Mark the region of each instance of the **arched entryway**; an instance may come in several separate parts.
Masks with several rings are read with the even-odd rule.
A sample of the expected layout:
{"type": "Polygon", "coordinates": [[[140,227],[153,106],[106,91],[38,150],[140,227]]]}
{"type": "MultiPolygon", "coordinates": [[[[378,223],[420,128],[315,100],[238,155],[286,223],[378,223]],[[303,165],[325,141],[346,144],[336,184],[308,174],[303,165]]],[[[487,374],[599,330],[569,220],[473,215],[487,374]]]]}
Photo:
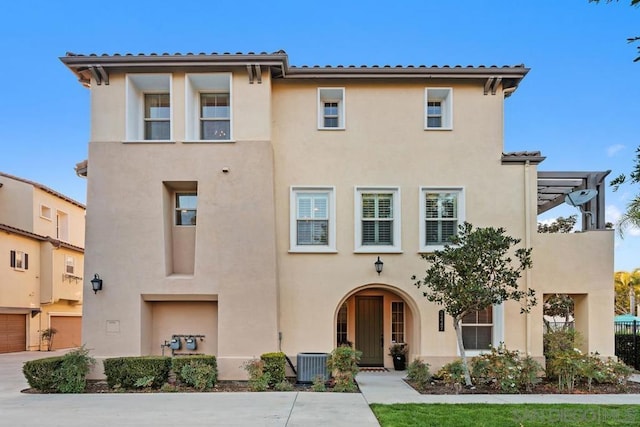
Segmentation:
{"type": "Polygon", "coordinates": [[[405,343],[409,349],[409,354],[418,354],[420,345],[419,312],[415,303],[411,297],[400,289],[390,285],[382,284],[368,284],[355,289],[345,296],[338,304],[335,315],[335,345],[348,344],[361,351],[362,355],[360,365],[370,367],[392,367],[393,363],[389,354],[389,347],[394,343],[405,343]]]}

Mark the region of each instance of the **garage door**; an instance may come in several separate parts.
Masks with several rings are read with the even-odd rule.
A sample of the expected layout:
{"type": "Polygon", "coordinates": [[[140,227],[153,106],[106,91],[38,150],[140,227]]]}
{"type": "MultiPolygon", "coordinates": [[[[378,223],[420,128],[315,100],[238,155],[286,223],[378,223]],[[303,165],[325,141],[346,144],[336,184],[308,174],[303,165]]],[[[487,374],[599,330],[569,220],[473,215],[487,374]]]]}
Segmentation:
{"type": "Polygon", "coordinates": [[[0,314],[0,353],[17,352],[26,350],[26,315],[18,314],[0,314]]]}
{"type": "Polygon", "coordinates": [[[81,335],[81,328],[82,318],[79,316],[51,316],[51,327],[56,329],[57,331],[54,337],[52,349],[58,349],[78,347],[82,344],[81,335]]]}

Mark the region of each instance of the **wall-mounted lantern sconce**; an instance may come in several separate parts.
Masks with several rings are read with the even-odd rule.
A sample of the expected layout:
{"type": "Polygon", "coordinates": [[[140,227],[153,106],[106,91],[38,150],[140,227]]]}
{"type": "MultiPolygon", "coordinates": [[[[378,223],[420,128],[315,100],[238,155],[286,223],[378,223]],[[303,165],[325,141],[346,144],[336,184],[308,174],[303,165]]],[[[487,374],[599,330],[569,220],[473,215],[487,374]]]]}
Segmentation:
{"type": "Polygon", "coordinates": [[[379,255],[377,259],[377,260],[374,264],[376,272],[377,272],[379,276],[383,269],[383,262],[381,261],[379,255]]]}
{"type": "Polygon", "coordinates": [[[103,281],[98,274],[94,274],[94,278],[91,280],[92,288],[96,295],[98,291],[102,290],[103,281]]]}

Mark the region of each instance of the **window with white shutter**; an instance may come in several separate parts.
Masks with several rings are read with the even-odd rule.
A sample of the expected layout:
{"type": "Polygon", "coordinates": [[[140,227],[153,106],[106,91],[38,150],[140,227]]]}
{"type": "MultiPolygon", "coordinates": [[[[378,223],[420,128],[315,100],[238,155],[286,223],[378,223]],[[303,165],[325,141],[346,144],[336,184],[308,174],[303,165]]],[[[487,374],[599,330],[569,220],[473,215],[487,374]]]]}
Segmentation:
{"type": "Polygon", "coordinates": [[[421,220],[420,227],[420,250],[423,252],[431,252],[437,249],[441,249],[446,245],[451,243],[451,238],[458,233],[458,226],[464,222],[464,203],[463,190],[460,188],[421,188],[420,211],[421,220]]]}
{"type": "Polygon", "coordinates": [[[355,252],[401,252],[400,235],[400,190],[396,188],[367,188],[361,187],[356,189],[355,204],[356,217],[355,232],[355,252]]]}
{"type": "Polygon", "coordinates": [[[293,187],[291,191],[291,232],[290,251],[295,252],[335,252],[335,213],[334,190],[329,187],[293,187]]]}

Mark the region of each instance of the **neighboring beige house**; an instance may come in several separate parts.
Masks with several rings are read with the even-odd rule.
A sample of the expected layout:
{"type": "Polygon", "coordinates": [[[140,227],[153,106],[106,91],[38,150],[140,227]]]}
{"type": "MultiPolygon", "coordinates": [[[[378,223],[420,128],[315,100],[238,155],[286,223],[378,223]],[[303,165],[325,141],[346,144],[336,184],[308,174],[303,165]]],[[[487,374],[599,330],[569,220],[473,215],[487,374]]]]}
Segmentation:
{"type": "MultiPolygon", "coordinates": [[[[91,92],[91,130],[88,162],[78,169],[88,177],[85,293],[89,291],[83,323],[86,343],[98,360],[111,356],[169,354],[172,340],[182,346],[172,352],[217,354],[221,379],[244,378],[243,361],[280,349],[293,359],[300,352],[327,352],[347,341],[363,352],[362,365],[392,367],[388,349],[392,342],[407,342],[411,358],[420,357],[436,368],[458,356],[452,320],[439,314],[441,308],[427,301],[409,278],[426,270],[419,255],[443,247],[463,220],[478,226],[502,226],[533,249],[534,266],[521,280],[522,287],[535,289],[540,297],[557,292],[572,294],[576,302],[575,324],[584,336],[584,350],[613,356],[612,319],[613,232],[604,227],[604,177],[608,172],[538,172],[540,152],[503,153],[503,105],[529,71],[523,66],[488,67],[289,66],[286,52],[237,54],[68,55],[60,59],[91,92]],[[536,215],[562,203],[565,193],[587,187],[600,192],[585,208],[585,233],[537,235],[536,215]],[[92,296],[90,280],[97,273],[103,280],[103,289],[92,296]],[[189,336],[196,336],[197,348],[185,348],[189,336]],[[378,275],[373,263],[384,262],[378,275]]],[[[542,304],[525,317],[514,302],[466,318],[462,328],[471,355],[500,342],[542,359],[542,304]]]]}
{"type": "Polygon", "coordinates": [[[54,349],[81,346],[82,287],[83,281],[85,210],[84,205],[50,188],[35,182],[0,172],[0,251],[2,262],[0,266],[0,353],[30,350],[46,350],[47,346],[41,339],[41,331],[54,327],[57,331],[51,344],[54,349]]]}

